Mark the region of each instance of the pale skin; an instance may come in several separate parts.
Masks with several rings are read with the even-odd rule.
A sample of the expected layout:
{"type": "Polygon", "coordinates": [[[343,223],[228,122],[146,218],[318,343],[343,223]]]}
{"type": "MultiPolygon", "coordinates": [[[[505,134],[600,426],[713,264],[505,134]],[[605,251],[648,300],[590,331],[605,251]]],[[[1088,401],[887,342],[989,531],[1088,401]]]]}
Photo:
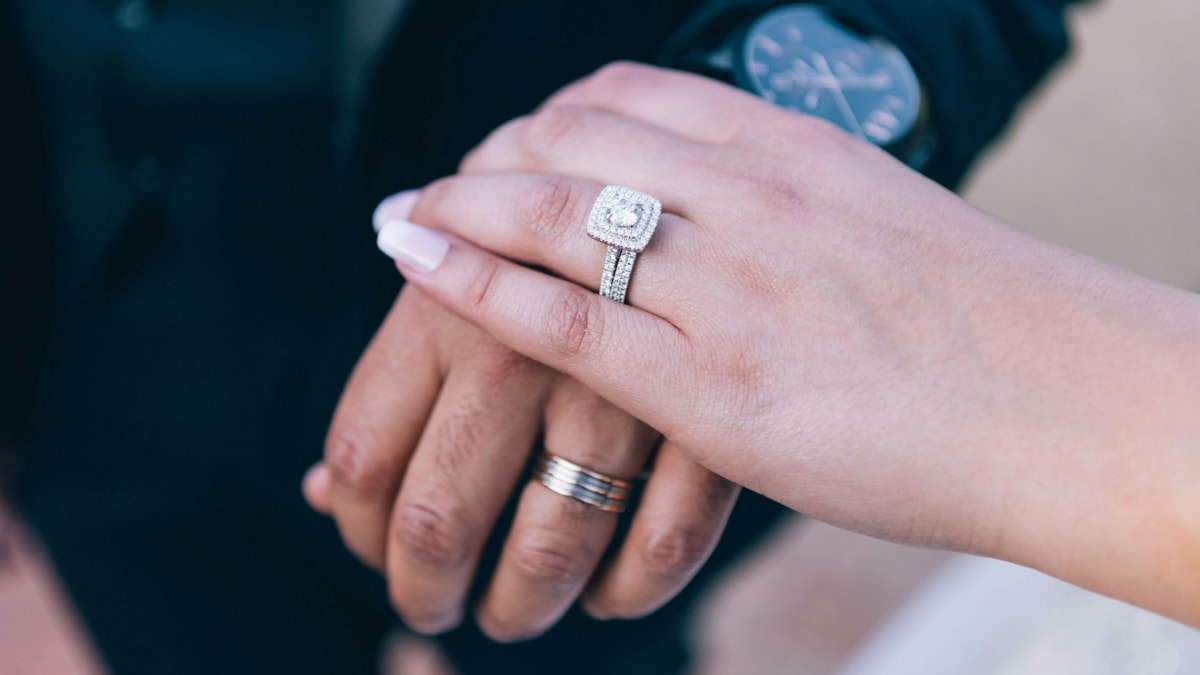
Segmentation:
{"type": "MultiPolygon", "coordinates": [[[[424,188],[407,221],[390,223],[379,238],[413,287],[512,349],[574,379],[665,436],[668,449],[709,471],[828,523],[895,541],[971,552],[1016,562],[1200,627],[1200,299],[1189,293],[1145,280],[1035,239],[991,218],[882,153],[821,122],[785,112],[717,83],[641,66],[618,64],[567,89],[536,113],[499,129],[464,161],[464,173],[424,188]],[[606,249],[584,233],[585,216],[602,187],[612,182],[660,197],[666,213],[634,273],[627,307],[597,296],[594,290],[606,249]]],[[[490,590],[487,602],[515,602],[490,590]]]]}

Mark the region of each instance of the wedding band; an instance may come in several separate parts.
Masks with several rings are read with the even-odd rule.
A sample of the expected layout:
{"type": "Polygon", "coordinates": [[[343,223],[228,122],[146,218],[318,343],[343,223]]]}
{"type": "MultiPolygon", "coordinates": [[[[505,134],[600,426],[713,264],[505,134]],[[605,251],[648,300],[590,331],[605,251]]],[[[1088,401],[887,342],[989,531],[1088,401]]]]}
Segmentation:
{"type": "Polygon", "coordinates": [[[594,204],[588,219],[587,232],[593,238],[609,246],[599,288],[599,294],[624,304],[629,283],[637,257],[647,246],[658,224],[662,211],[662,203],[653,197],[629,188],[611,185],[603,189],[594,204]]]}
{"type": "Polygon", "coordinates": [[[583,467],[560,457],[548,453],[544,453],[537,458],[533,468],[533,475],[543,485],[554,492],[609,513],[620,513],[624,511],[630,498],[632,486],[631,482],[606,475],[583,467]]]}

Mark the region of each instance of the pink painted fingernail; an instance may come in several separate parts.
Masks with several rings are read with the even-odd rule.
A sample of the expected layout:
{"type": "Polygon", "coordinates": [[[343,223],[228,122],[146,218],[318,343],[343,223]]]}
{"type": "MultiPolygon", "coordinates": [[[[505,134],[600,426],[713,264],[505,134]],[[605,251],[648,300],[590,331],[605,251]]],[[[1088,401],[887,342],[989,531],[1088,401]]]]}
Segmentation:
{"type": "Polygon", "coordinates": [[[302,480],[302,487],[305,493],[312,494],[324,493],[328,491],[330,482],[330,475],[327,465],[323,462],[318,462],[308,469],[302,480]]]}
{"type": "Polygon", "coordinates": [[[436,270],[442,263],[449,249],[450,241],[439,232],[402,220],[392,220],[384,224],[378,233],[377,244],[382,251],[401,265],[425,272],[436,270]]]}
{"type": "Polygon", "coordinates": [[[301,485],[302,494],[312,508],[321,513],[328,514],[331,509],[330,501],[331,479],[328,468],[323,462],[318,462],[306,472],[301,485]]]}
{"type": "Polygon", "coordinates": [[[373,228],[377,233],[387,222],[395,220],[408,220],[420,197],[420,190],[408,190],[388,197],[379,203],[373,214],[373,228]]]}

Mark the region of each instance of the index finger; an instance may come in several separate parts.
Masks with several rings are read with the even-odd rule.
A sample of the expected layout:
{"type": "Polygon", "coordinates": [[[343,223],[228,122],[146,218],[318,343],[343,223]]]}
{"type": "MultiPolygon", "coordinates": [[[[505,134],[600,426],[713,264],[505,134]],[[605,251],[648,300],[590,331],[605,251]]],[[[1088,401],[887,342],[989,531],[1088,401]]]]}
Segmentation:
{"type": "Polygon", "coordinates": [[[337,406],[326,440],[324,463],[329,472],[328,505],[347,547],[368,565],[380,570],[384,564],[385,540],[392,503],[409,457],[431,411],[441,386],[442,373],[432,357],[432,348],[422,336],[410,334],[411,328],[422,319],[404,299],[398,301],[356,366],[337,406]]]}

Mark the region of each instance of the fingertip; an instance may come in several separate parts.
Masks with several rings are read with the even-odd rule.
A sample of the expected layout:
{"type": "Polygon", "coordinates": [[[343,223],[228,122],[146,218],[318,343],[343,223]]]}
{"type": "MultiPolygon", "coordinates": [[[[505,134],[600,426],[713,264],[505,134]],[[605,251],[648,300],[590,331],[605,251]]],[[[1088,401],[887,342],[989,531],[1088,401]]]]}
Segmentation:
{"type": "Polygon", "coordinates": [[[302,481],[302,492],[310,507],[319,512],[328,515],[331,511],[330,488],[330,473],[324,462],[318,462],[307,471],[302,481]]]}
{"type": "Polygon", "coordinates": [[[450,240],[442,233],[402,220],[387,220],[378,232],[377,247],[396,262],[402,272],[412,271],[431,272],[437,269],[445,259],[450,247],[450,240]]]}
{"type": "Polygon", "coordinates": [[[580,609],[591,618],[598,621],[610,621],[615,618],[612,614],[603,609],[590,595],[585,595],[580,601],[580,609]]]}
{"type": "Polygon", "coordinates": [[[420,190],[407,190],[388,197],[379,203],[374,212],[372,218],[373,229],[378,233],[387,222],[396,220],[403,221],[408,220],[420,197],[420,190]]]}
{"type": "Polygon", "coordinates": [[[461,626],[464,620],[464,616],[460,609],[444,616],[420,619],[405,619],[405,626],[415,634],[426,637],[435,637],[455,630],[461,626]]]}
{"type": "Polygon", "coordinates": [[[475,622],[480,631],[494,642],[506,645],[529,641],[538,638],[547,632],[553,623],[543,627],[516,626],[497,618],[483,608],[477,608],[475,612],[475,622]]]}

